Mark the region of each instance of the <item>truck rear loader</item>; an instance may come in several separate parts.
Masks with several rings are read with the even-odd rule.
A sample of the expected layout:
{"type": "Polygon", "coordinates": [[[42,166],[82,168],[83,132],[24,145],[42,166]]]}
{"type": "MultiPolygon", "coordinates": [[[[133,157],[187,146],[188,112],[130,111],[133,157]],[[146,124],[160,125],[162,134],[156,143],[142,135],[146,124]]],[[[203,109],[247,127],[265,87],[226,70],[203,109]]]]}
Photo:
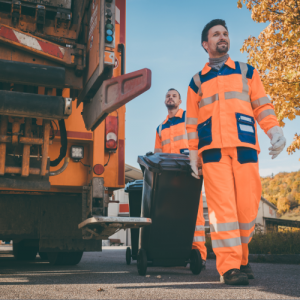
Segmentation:
{"type": "Polygon", "coordinates": [[[126,23],[126,0],[0,0],[0,240],[13,240],[13,253],[17,260],[33,260],[38,253],[52,264],[78,264],[84,251],[101,251],[102,241],[122,228],[136,228],[152,223],[148,218],[136,218],[108,217],[107,212],[113,191],[125,185],[125,104],[150,88],[151,84],[151,71],[145,68],[125,75],[126,23]]]}

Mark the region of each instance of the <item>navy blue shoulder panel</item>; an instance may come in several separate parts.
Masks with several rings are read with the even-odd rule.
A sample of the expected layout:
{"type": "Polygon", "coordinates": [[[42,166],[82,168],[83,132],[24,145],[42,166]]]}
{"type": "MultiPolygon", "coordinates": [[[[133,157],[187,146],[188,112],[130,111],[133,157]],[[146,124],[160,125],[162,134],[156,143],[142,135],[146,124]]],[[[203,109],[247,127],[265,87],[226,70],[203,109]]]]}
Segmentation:
{"type": "Polygon", "coordinates": [[[160,125],[159,125],[156,130],[159,135],[159,129],[160,125]]]}
{"type": "Polygon", "coordinates": [[[162,126],[162,130],[169,128],[172,126],[182,123],[186,122],[185,121],[185,116],[186,112],[184,110],[182,117],[174,117],[170,119],[164,124],[162,126]]]}
{"type": "Polygon", "coordinates": [[[218,71],[213,69],[212,68],[209,72],[204,75],[203,75],[200,73],[199,72],[201,83],[203,83],[212,79],[216,77],[217,77],[218,73],[218,71]]]}
{"type": "Polygon", "coordinates": [[[222,73],[221,76],[224,76],[236,74],[241,74],[241,70],[240,67],[239,62],[234,62],[235,64],[235,69],[233,69],[227,66],[228,65],[223,65],[222,69],[221,70],[222,73]]]}
{"type": "Polygon", "coordinates": [[[246,76],[248,79],[252,79],[254,70],[254,67],[250,66],[252,65],[247,64],[248,68],[248,72],[247,72],[246,76]]]}
{"type": "Polygon", "coordinates": [[[193,78],[192,78],[190,83],[189,86],[195,93],[198,93],[199,88],[197,87],[195,83],[193,78]]]}
{"type": "Polygon", "coordinates": [[[185,110],[182,115],[183,122],[185,122],[186,112],[185,110]]]}

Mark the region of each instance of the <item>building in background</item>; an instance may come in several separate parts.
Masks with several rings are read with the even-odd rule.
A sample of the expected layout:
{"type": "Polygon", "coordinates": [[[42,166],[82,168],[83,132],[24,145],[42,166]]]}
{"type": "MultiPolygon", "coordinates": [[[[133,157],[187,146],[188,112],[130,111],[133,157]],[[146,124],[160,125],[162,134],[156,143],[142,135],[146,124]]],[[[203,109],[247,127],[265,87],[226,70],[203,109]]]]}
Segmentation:
{"type": "Polygon", "coordinates": [[[261,230],[262,232],[266,232],[266,225],[264,221],[265,218],[274,218],[274,220],[277,216],[277,207],[273,204],[263,197],[261,197],[261,202],[260,200],[259,208],[256,220],[256,228],[257,230],[261,230]]]}

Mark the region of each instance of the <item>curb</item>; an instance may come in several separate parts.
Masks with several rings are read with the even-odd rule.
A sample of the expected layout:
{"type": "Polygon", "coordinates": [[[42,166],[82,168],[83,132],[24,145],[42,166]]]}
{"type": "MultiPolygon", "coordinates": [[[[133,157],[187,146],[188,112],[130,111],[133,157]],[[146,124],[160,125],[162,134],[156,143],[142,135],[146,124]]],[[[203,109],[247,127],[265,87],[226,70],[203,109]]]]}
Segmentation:
{"type": "MultiPolygon", "coordinates": [[[[287,255],[283,254],[277,254],[279,255],[273,254],[249,254],[249,262],[268,263],[288,264],[300,264],[300,254],[287,255]]],[[[211,252],[207,255],[208,260],[209,259],[216,259],[215,253],[211,252]]]]}

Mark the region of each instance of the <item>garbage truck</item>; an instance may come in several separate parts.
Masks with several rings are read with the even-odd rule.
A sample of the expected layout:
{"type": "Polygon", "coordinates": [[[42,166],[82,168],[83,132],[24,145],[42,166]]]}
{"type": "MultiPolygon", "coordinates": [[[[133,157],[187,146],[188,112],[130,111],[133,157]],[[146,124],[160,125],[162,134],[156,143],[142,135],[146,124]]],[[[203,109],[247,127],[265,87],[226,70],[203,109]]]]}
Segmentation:
{"type": "Polygon", "coordinates": [[[67,264],[72,265],[79,263],[84,251],[101,251],[102,241],[120,229],[133,228],[149,225],[152,220],[144,218],[107,217],[108,206],[114,190],[125,186],[125,104],[151,88],[151,70],[143,69],[126,74],[126,0],[0,0],[0,240],[13,240],[13,254],[17,260],[34,260],[37,255],[55,265],[67,264]]]}

